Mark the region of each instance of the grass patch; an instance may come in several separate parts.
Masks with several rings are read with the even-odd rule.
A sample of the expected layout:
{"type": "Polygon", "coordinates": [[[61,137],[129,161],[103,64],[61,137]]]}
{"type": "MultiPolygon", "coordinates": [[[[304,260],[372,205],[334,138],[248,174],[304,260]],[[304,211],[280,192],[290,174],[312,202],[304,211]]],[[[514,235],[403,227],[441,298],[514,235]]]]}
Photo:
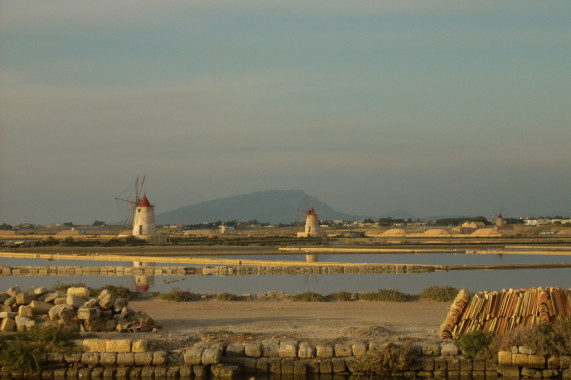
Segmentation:
{"type": "Polygon", "coordinates": [[[410,344],[406,343],[402,345],[398,345],[394,343],[388,343],[383,346],[370,351],[363,357],[358,359],[356,364],[358,369],[366,373],[373,373],[379,375],[386,375],[394,371],[406,370],[413,361],[414,352],[410,344]]]}
{"type": "Polygon", "coordinates": [[[317,293],[309,292],[305,292],[304,293],[294,294],[296,295],[291,295],[287,298],[291,301],[298,302],[326,302],[328,301],[327,297],[324,296],[317,293]]]}
{"type": "Polygon", "coordinates": [[[220,293],[216,295],[215,299],[219,301],[238,301],[239,299],[240,298],[236,295],[230,293],[226,293],[226,292],[224,293],[220,293]]]}
{"type": "Polygon", "coordinates": [[[56,352],[61,353],[78,351],[73,341],[80,336],[78,327],[71,328],[60,325],[53,326],[35,327],[30,330],[0,336],[0,367],[5,367],[12,371],[21,371],[32,374],[38,373],[40,368],[39,361],[40,356],[48,352],[56,352]]]}
{"type": "Polygon", "coordinates": [[[411,296],[409,294],[403,293],[398,290],[394,289],[378,289],[378,292],[371,292],[359,293],[359,298],[363,300],[372,301],[383,301],[402,302],[406,302],[411,300],[411,296]]]}
{"type": "Polygon", "coordinates": [[[170,291],[165,293],[161,293],[158,297],[163,300],[169,301],[182,302],[192,301],[194,297],[194,294],[189,291],[184,291],[179,288],[175,288],[170,291]]]}
{"type": "Polygon", "coordinates": [[[351,301],[355,300],[355,299],[352,293],[345,291],[342,291],[338,292],[329,294],[328,298],[329,297],[334,299],[337,301],[351,301]]]}
{"type": "Polygon", "coordinates": [[[459,291],[457,288],[448,286],[431,286],[431,287],[424,289],[419,296],[419,300],[430,301],[450,302],[454,300],[459,291]]]}

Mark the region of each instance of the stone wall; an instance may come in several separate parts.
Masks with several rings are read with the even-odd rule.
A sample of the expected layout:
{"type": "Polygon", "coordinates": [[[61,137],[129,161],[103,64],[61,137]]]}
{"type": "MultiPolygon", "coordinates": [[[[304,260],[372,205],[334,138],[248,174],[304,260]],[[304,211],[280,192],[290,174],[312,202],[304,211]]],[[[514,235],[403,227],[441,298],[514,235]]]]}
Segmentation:
{"type": "MultiPolygon", "coordinates": [[[[86,339],[77,342],[82,352],[66,354],[47,353],[40,361],[42,367],[41,378],[101,377],[108,378],[199,378],[212,376],[226,378],[243,375],[284,376],[338,375],[343,376],[355,375],[368,376],[373,374],[359,364],[383,345],[379,342],[369,341],[346,343],[324,342],[316,344],[302,341],[287,341],[271,340],[240,342],[226,344],[198,343],[191,347],[172,351],[148,349],[152,346],[147,340],[128,340],[86,339]]],[[[557,357],[537,355],[527,347],[514,347],[511,352],[499,352],[496,360],[468,359],[461,356],[459,348],[452,342],[412,344],[414,356],[412,361],[406,368],[388,369],[384,375],[413,378],[513,378],[522,377],[571,379],[571,356],[557,357]]],[[[1,369],[1,377],[15,377],[24,375],[1,369]]]]}

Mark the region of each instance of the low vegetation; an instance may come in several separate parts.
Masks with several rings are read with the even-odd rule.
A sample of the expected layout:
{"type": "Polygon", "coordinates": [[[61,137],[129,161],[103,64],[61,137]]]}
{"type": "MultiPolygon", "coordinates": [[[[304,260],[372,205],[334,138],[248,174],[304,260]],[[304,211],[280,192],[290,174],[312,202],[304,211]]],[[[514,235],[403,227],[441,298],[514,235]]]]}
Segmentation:
{"type": "Polygon", "coordinates": [[[394,289],[378,289],[378,292],[371,292],[359,293],[359,298],[363,300],[372,301],[383,301],[402,302],[406,302],[411,300],[411,295],[403,293],[398,290],[394,289]]]}
{"type": "Polygon", "coordinates": [[[191,301],[196,297],[194,294],[189,291],[184,291],[179,288],[175,288],[170,291],[165,293],[161,293],[159,296],[160,299],[168,301],[182,302],[191,301]]]}
{"type": "Polygon", "coordinates": [[[459,345],[462,350],[464,356],[471,358],[482,358],[486,359],[491,358],[499,351],[504,350],[510,351],[512,347],[517,346],[519,347],[524,346],[528,347],[537,354],[542,355],[566,356],[571,355],[571,319],[559,321],[529,328],[518,328],[499,335],[477,331],[460,336],[459,345]]]}
{"type": "Polygon", "coordinates": [[[240,298],[236,295],[229,293],[220,293],[216,295],[215,299],[219,301],[238,301],[239,299],[240,298]]]}
{"type": "Polygon", "coordinates": [[[380,347],[376,348],[370,351],[364,356],[358,359],[356,364],[358,369],[366,373],[373,373],[377,375],[387,375],[394,371],[406,370],[413,361],[414,353],[413,349],[407,342],[401,345],[393,343],[388,343],[380,347]]]}
{"type": "Polygon", "coordinates": [[[77,351],[73,340],[79,338],[79,328],[73,328],[57,325],[55,326],[35,327],[27,331],[13,333],[4,335],[0,335],[0,367],[4,367],[12,371],[19,371],[31,374],[38,373],[40,366],[40,357],[47,352],[65,353],[77,351]]]}
{"type": "Polygon", "coordinates": [[[304,292],[302,293],[297,294],[293,295],[291,295],[287,298],[291,301],[298,302],[327,302],[328,298],[320,294],[312,292],[304,292]]]}
{"type": "Polygon", "coordinates": [[[457,288],[448,286],[431,286],[431,287],[424,289],[419,296],[419,299],[425,301],[429,301],[450,302],[454,300],[459,291],[457,288]]]}

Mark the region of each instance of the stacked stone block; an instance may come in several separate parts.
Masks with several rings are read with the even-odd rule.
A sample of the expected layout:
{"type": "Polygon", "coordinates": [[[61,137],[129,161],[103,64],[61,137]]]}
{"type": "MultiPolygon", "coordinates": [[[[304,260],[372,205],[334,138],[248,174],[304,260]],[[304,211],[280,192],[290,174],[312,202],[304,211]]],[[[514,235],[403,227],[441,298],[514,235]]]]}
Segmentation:
{"type": "Polygon", "coordinates": [[[115,297],[109,290],[103,290],[98,297],[92,297],[89,289],[85,287],[71,287],[66,292],[54,291],[41,287],[36,287],[23,291],[16,285],[0,295],[0,331],[5,332],[28,330],[39,324],[51,321],[67,325],[79,325],[83,331],[91,332],[102,331],[151,331],[155,324],[153,320],[143,312],[136,312],[128,306],[128,301],[115,297]]]}

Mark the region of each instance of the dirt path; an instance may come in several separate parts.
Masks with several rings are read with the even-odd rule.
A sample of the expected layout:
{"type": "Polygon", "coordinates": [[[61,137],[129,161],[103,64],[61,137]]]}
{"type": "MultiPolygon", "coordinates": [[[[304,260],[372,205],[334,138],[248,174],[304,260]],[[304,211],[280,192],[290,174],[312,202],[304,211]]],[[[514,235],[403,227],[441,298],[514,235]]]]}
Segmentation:
{"type": "Polygon", "coordinates": [[[144,311],[154,319],[162,327],[158,332],[147,335],[150,340],[162,340],[170,347],[185,345],[198,341],[239,340],[275,338],[316,341],[321,340],[367,340],[372,339],[438,340],[439,325],[444,321],[450,305],[448,302],[407,302],[403,303],[359,301],[345,302],[296,302],[277,300],[236,301],[232,302],[218,301],[173,302],[158,300],[147,300],[143,301],[131,301],[129,305],[136,311],[144,311]]]}

